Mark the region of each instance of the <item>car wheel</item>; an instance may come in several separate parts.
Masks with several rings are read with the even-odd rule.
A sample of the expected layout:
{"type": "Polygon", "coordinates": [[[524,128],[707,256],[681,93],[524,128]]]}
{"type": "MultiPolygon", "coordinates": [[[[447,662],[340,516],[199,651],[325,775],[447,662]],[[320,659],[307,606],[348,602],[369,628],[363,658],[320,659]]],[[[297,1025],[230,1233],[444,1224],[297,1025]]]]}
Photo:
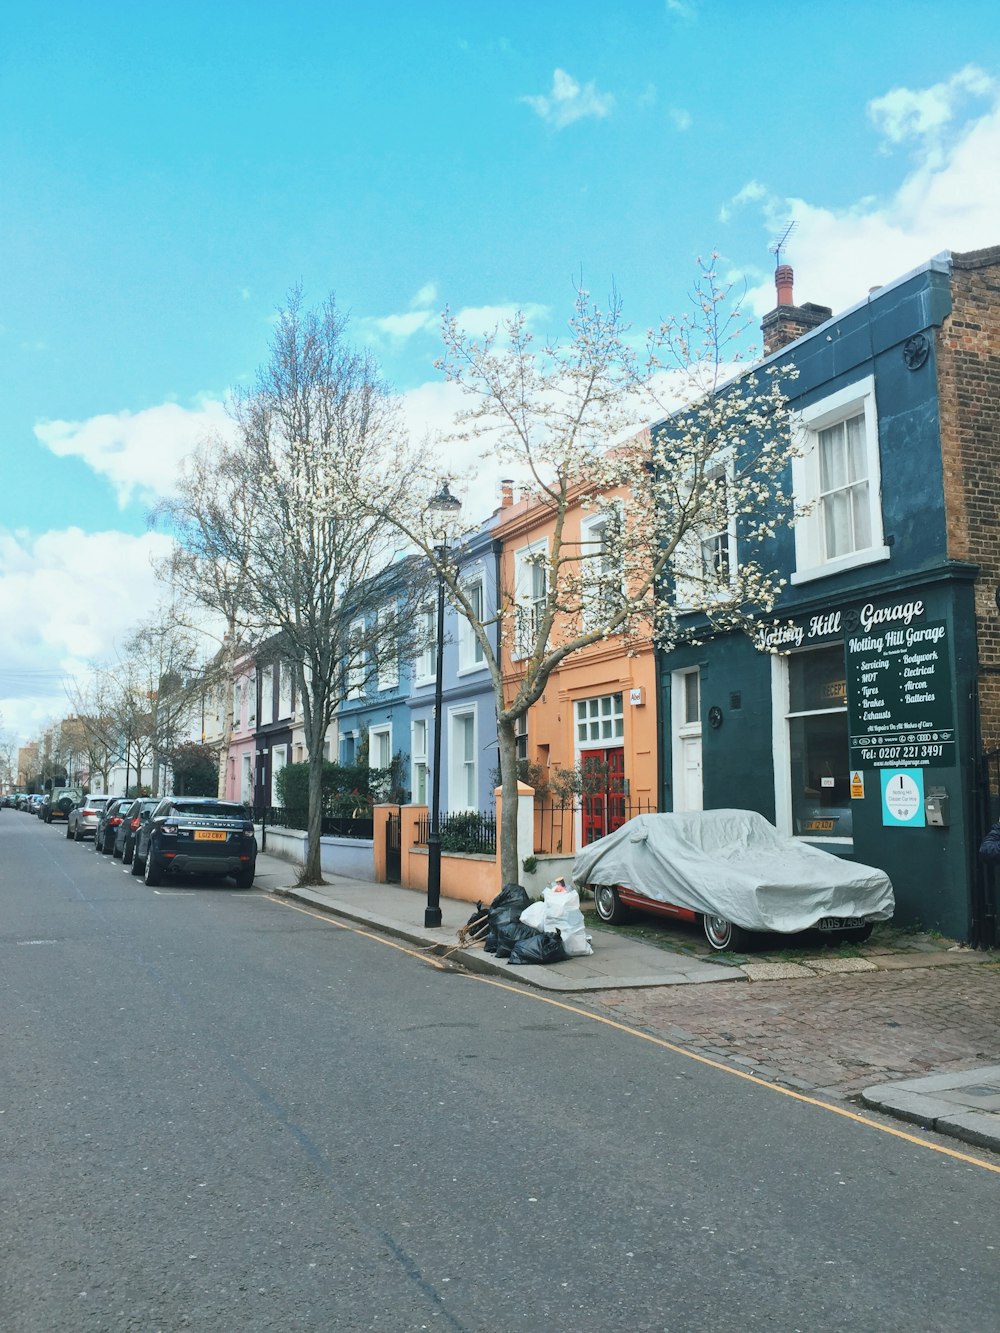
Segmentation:
{"type": "Polygon", "coordinates": [[[68,821],[67,820],[66,837],[68,841],[73,835],[68,821]]]}
{"type": "Polygon", "coordinates": [[[112,852],[111,852],[113,859],[120,857],[122,853],[118,850],[117,839],[112,847],[112,852]]]}
{"type": "Polygon", "coordinates": [[[610,924],[619,924],[628,919],[630,914],[622,904],[617,889],[609,885],[596,885],[593,889],[598,917],[604,922],[610,924]]]}
{"type": "Polygon", "coordinates": [[[43,817],[43,822],[47,824],[51,824],[52,820],[51,812],[43,817]]]}
{"type": "Polygon", "coordinates": [[[130,868],[131,872],[134,876],[140,876],[143,874],[145,866],[145,862],[136,855],[134,853],[130,868]]]}
{"type": "Polygon", "coordinates": [[[739,949],[746,946],[748,939],[746,932],[723,917],[716,915],[704,914],[701,919],[705,937],[712,949],[720,952],[739,949]]]}
{"type": "Polygon", "coordinates": [[[237,886],[242,889],[247,889],[253,886],[255,875],[255,866],[251,866],[246,870],[241,871],[234,876],[237,886]]]}
{"type": "Polygon", "coordinates": [[[131,865],[134,857],[134,843],[126,843],[124,848],[122,857],[123,865],[131,865]]]}
{"type": "Polygon", "coordinates": [[[162,866],[151,853],[148,853],[144,865],[143,876],[145,884],[150,887],[157,887],[162,881],[162,866]]]}

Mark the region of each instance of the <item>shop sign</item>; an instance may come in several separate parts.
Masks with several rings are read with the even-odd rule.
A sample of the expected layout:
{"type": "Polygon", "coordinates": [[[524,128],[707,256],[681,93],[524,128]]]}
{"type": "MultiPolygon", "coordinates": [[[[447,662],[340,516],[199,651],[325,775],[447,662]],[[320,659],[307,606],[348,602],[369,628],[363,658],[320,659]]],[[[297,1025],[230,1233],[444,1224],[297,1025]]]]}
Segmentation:
{"type": "Polygon", "coordinates": [[[913,768],[949,766],[955,764],[955,728],[947,621],[923,621],[924,603],[917,601],[879,608],[867,603],[844,629],[849,725],[850,763],[853,768],[913,768]]]}
{"type": "Polygon", "coordinates": [[[922,768],[883,770],[880,775],[882,796],[882,824],[886,826],[925,827],[924,785],[922,768]]]}

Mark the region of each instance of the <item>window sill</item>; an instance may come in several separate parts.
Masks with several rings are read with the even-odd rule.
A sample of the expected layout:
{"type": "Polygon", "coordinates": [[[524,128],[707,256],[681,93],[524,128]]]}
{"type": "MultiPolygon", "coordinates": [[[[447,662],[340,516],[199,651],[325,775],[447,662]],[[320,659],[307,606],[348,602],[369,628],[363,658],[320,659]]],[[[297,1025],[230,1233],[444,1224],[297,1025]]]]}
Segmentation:
{"type": "Polygon", "coordinates": [[[486,662],[460,667],[456,673],[458,677],[462,677],[485,672],[488,668],[486,662]]]}
{"type": "Polygon", "coordinates": [[[792,572],[790,579],[792,585],[808,582],[856,568],[890,560],[890,548],[884,545],[875,547],[830,561],[823,564],[792,572]]]}

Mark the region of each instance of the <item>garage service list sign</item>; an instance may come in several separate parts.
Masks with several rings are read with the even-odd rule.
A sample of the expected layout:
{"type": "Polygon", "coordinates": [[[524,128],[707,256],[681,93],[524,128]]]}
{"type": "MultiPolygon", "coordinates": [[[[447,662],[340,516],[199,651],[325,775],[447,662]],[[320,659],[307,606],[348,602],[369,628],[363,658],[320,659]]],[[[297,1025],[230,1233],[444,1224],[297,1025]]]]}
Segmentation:
{"type": "Polygon", "coordinates": [[[863,768],[952,766],[955,761],[955,732],[947,623],[923,621],[924,602],[915,600],[879,608],[871,604],[845,613],[844,622],[851,767],[863,768]]]}

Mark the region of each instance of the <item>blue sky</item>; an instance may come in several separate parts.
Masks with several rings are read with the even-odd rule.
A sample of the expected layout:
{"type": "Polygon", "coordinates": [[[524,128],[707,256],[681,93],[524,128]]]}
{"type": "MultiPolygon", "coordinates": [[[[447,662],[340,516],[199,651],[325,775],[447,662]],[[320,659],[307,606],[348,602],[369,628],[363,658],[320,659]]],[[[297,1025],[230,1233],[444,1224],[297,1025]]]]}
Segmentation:
{"type": "Polygon", "coordinates": [[[434,369],[439,311],[447,302],[473,327],[520,305],[543,331],[557,331],[568,313],[575,275],[602,294],[615,282],[637,330],[681,309],[697,255],[718,249],[724,270],[745,281],[757,315],[773,304],[771,241],[787,218],[799,221],[786,258],[796,267],[796,297],[842,308],[940,251],[1000,243],[1000,14],[995,3],[752,4],[715,0],[639,0],[623,5],[385,3],[56,3],[10,11],[0,21],[0,452],[5,483],[0,490],[0,715],[21,736],[68,709],[61,681],[109,655],[139,611],[114,592],[122,571],[132,571],[140,602],[156,599],[147,564],[160,539],[146,531],[148,506],[168,490],[179,456],[221,418],[224,396],[264,359],[274,308],[297,281],[312,302],[335,290],[357,340],[372,344],[415,426],[438,424],[450,407],[434,369]]]}

